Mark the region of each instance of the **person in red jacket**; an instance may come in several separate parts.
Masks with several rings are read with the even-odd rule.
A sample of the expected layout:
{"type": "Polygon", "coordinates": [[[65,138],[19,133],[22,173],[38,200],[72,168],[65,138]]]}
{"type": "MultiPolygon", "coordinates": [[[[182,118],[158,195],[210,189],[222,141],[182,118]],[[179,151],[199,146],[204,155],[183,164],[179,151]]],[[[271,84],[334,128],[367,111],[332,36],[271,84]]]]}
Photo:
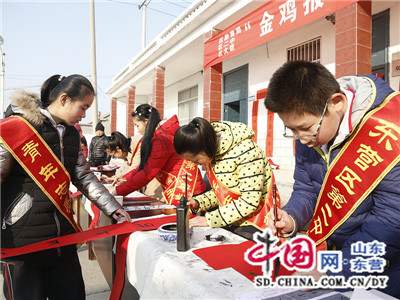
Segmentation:
{"type": "Polygon", "coordinates": [[[163,200],[169,204],[178,205],[181,197],[185,195],[186,175],[187,173],[187,192],[188,196],[196,195],[205,191],[205,184],[197,165],[192,162],[183,159],[176,154],[173,143],[174,134],[179,127],[179,121],[175,115],[162,124],[160,124],[160,116],[158,110],[148,104],[142,104],[131,114],[134,123],[137,128],[139,133],[143,134],[141,150],[141,157],[139,167],[124,175],[124,177],[127,181],[121,183],[111,190],[112,195],[120,195],[124,196],[147,185],[155,177],[160,183],[163,189],[163,200]]]}

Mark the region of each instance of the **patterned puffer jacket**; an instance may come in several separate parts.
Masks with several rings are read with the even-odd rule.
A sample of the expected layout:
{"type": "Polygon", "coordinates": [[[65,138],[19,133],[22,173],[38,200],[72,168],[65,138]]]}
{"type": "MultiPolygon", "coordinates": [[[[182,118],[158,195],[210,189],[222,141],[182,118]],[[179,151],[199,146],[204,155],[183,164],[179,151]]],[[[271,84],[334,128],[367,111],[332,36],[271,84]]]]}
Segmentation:
{"type": "Polygon", "coordinates": [[[199,202],[199,211],[206,211],[205,215],[207,222],[210,227],[223,227],[229,225],[243,226],[254,225],[242,219],[256,210],[260,203],[260,199],[267,197],[271,182],[272,171],[267,159],[263,151],[252,139],[254,135],[254,131],[244,124],[224,121],[222,122],[213,122],[212,125],[219,138],[219,143],[215,159],[215,163],[212,166],[215,175],[220,182],[232,191],[241,195],[238,199],[222,206],[219,202],[213,189],[193,198],[199,202]]]}

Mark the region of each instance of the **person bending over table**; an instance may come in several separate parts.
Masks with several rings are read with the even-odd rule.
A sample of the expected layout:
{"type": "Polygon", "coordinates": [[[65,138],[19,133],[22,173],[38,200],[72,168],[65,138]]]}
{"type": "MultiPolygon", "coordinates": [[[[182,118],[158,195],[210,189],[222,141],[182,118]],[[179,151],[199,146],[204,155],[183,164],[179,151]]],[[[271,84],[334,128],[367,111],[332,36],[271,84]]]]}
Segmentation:
{"type": "Polygon", "coordinates": [[[190,225],[196,226],[223,227],[248,239],[252,239],[255,232],[263,230],[267,227],[267,217],[270,207],[270,201],[273,179],[272,169],[263,151],[252,139],[254,132],[244,124],[224,121],[211,123],[203,118],[196,117],[188,124],[178,129],[174,138],[174,147],[179,156],[196,164],[205,166],[212,189],[202,194],[192,197],[188,197],[188,203],[193,213],[205,212],[205,216],[198,216],[190,220],[190,225]]]}
{"type": "Polygon", "coordinates": [[[180,158],[176,153],[173,146],[173,138],[176,131],[179,127],[179,121],[175,115],[162,124],[160,124],[160,116],[158,110],[148,104],[142,104],[137,107],[135,111],[131,114],[134,123],[138,130],[143,136],[140,152],[140,163],[138,167],[124,175],[126,181],[110,188],[111,194],[124,196],[147,185],[152,179],[156,178],[160,183],[163,189],[163,200],[169,204],[177,206],[181,197],[185,195],[185,175],[188,175],[187,193],[191,196],[201,193],[205,190],[205,184],[201,176],[200,171],[196,165],[189,161],[180,158]]]}
{"type": "MultiPolygon", "coordinates": [[[[135,169],[139,166],[140,162],[140,152],[142,140],[143,135],[139,133],[132,137],[133,138],[128,138],[124,135],[117,131],[111,132],[111,136],[107,137],[103,145],[104,151],[111,157],[124,160],[126,167],[121,174],[117,175],[114,177],[108,177],[104,178],[106,182],[112,182],[114,181],[121,182],[125,181],[123,175],[130,171],[135,169]]],[[[160,184],[156,179],[152,179],[144,188],[142,192],[148,196],[155,199],[160,200],[162,197],[162,188],[160,184]]]]}

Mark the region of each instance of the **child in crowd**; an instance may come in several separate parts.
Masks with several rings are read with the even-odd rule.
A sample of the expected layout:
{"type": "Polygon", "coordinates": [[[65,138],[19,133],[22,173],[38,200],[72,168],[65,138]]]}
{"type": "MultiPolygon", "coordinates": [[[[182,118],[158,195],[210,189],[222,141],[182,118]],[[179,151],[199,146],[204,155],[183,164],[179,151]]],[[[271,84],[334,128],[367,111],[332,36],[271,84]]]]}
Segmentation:
{"type": "MultiPolygon", "coordinates": [[[[130,221],[129,215],[100,182],[95,177],[84,157],[80,147],[80,135],[74,125],[84,118],[87,110],[93,102],[94,90],[90,82],[81,75],[62,76],[54,74],[42,84],[40,101],[37,95],[26,91],[19,91],[13,95],[11,104],[7,110],[6,118],[0,122],[1,138],[0,142],[1,184],[1,215],[2,221],[1,248],[15,248],[74,233],[79,229],[74,220],[69,195],[70,182],[74,185],[108,216],[120,221],[120,216],[130,221]]],[[[54,299],[85,299],[85,289],[76,244],[2,259],[2,271],[4,278],[4,294],[7,299],[31,300],[54,299]]]]}
{"type": "Polygon", "coordinates": [[[81,146],[85,159],[86,158],[88,157],[88,148],[86,139],[84,135],[83,134],[81,127],[77,122],[75,125],[74,123],[75,128],[77,128],[80,134],[81,146]]]}
{"type": "MultiPolygon", "coordinates": [[[[103,148],[110,157],[124,160],[126,164],[126,168],[124,168],[122,173],[110,181],[124,181],[123,175],[134,169],[138,167],[140,163],[140,152],[142,140],[143,135],[139,133],[132,138],[128,138],[118,131],[113,131],[111,136],[107,138],[103,146],[103,148]]],[[[162,197],[162,188],[157,180],[153,178],[145,187],[143,191],[146,195],[155,199],[160,200],[162,197]]],[[[106,178],[106,182],[111,180],[106,178]]]]}
{"type": "MultiPolygon", "coordinates": [[[[326,243],[327,248],[340,250],[343,254],[343,260],[352,261],[352,245],[358,242],[367,243],[375,241],[385,243],[385,251],[378,254],[386,260],[386,264],[381,265],[376,275],[387,275],[389,279],[387,287],[382,290],[391,295],[400,295],[399,279],[400,275],[400,163],[400,140],[399,93],[395,93],[385,81],[370,75],[342,77],[337,80],[325,67],[318,63],[297,61],[284,64],[274,73],[269,84],[265,102],[266,109],[278,114],[285,126],[284,137],[296,139],[296,162],[294,176],[294,190],[288,203],[283,210],[279,210],[275,229],[272,215],[268,225],[281,234],[293,236],[302,229],[311,220],[307,233],[318,245],[326,243]]],[[[350,277],[354,275],[361,276],[371,275],[369,271],[358,272],[349,264],[343,264],[343,270],[338,273],[326,272],[330,275],[350,277]]],[[[316,278],[324,275],[314,270],[311,274],[316,278]]]]}

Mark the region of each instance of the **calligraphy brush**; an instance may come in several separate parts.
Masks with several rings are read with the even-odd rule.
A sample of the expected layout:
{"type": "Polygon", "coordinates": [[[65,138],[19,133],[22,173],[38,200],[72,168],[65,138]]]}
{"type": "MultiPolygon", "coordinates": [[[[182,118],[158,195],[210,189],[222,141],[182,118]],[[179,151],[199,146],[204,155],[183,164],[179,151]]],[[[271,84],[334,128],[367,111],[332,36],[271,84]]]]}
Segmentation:
{"type": "Polygon", "coordinates": [[[187,202],[187,172],[185,175],[186,179],[185,177],[185,196],[187,202]]]}
{"type": "MultiPolygon", "coordinates": [[[[276,195],[277,197],[276,187],[276,183],[274,183],[272,187],[273,199],[274,218],[274,226],[276,230],[276,234],[275,234],[278,239],[277,247],[278,246],[280,245],[279,233],[276,227],[277,218],[278,216],[277,203],[276,195]]],[[[279,272],[280,264],[280,260],[278,256],[275,260],[274,278],[275,280],[279,272]]]]}

